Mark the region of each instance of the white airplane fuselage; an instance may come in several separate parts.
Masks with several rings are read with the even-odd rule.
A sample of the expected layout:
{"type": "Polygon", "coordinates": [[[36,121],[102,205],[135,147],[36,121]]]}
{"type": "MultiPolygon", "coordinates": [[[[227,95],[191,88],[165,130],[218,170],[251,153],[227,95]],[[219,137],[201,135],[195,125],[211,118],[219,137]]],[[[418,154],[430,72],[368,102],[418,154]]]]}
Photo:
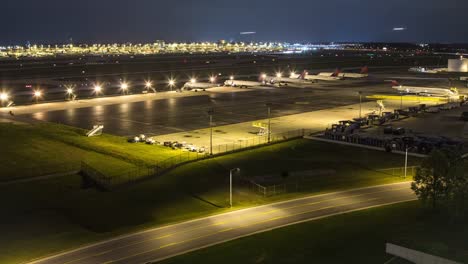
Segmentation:
{"type": "Polygon", "coordinates": [[[457,92],[444,88],[427,87],[423,87],[407,86],[400,85],[391,87],[401,93],[414,94],[422,94],[440,96],[453,96],[457,95],[457,92]]]}

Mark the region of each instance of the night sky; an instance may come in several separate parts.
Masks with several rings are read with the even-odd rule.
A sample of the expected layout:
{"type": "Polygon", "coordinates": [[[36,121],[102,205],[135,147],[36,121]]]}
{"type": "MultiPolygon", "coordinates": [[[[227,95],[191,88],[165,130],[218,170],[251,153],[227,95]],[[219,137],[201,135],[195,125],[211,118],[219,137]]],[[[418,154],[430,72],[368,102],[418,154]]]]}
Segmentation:
{"type": "Polygon", "coordinates": [[[67,43],[71,37],[74,43],[91,42],[111,43],[116,42],[149,42],[159,39],[170,41],[212,41],[221,39],[234,40],[242,40],[239,31],[257,31],[253,40],[260,41],[315,42],[341,41],[382,42],[468,42],[468,1],[464,0],[298,0],[290,1],[264,0],[83,0],[2,0],[0,20],[0,44],[51,43],[67,43]],[[406,27],[406,31],[393,31],[393,27],[406,27]]]}

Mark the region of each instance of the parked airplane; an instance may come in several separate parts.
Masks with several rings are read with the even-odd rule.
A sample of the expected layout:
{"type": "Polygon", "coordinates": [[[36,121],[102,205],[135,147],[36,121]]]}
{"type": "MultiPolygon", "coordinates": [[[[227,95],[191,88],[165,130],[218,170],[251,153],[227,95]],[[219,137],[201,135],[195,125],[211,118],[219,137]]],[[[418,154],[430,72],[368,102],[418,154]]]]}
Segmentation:
{"type": "Polygon", "coordinates": [[[205,91],[207,89],[214,88],[219,86],[220,85],[215,83],[201,82],[186,82],[182,88],[184,90],[189,90],[187,91],[194,90],[201,90],[205,91]]]}
{"type": "Polygon", "coordinates": [[[270,77],[263,75],[260,79],[268,83],[281,85],[284,84],[310,84],[311,82],[307,80],[304,79],[306,72],[303,72],[303,73],[299,75],[294,73],[291,73],[290,77],[284,77],[279,73],[274,77],[270,77]]]}
{"type": "Polygon", "coordinates": [[[337,70],[334,72],[322,72],[317,75],[324,76],[331,76],[334,74],[338,77],[350,79],[354,79],[367,78],[368,76],[368,72],[369,70],[367,66],[364,66],[361,70],[361,72],[359,73],[349,73],[341,72],[338,70],[337,70]]]}
{"type": "Polygon", "coordinates": [[[338,69],[335,72],[331,73],[325,73],[327,72],[320,73],[316,75],[310,75],[306,72],[304,72],[304,80],[315,81],[335,81],[343,79],[343,78],[339,76],[340,72],[338,69]]]}
{"type": "Polygon", "coordinates": [[[268,84],[264,81],[263,82],[238,80],[226,80],[224,84],[225,86],[229,86],[243,88],[253,87],[264,86],[268,84]]]}
{"type": "Polygon", "coordinates": [[[437,96],[453,96],[458,95],[458,91],[455,89],[440,88],[432,87],[424,87],[408,86],[404,86],[398,83],[397,81],[393,80],[392,83],[392,88],[396,90],[401,93],[410,94],[414,94],[430,96],[434,95],[437,96]]]}

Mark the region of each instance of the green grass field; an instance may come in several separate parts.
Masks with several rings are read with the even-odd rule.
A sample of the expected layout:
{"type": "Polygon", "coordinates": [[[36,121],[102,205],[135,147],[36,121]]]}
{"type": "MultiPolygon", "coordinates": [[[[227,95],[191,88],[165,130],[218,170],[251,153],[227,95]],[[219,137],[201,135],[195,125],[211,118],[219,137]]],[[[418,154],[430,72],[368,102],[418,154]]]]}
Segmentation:
{"type": "Polygon", "coordinates": [[[19,178],[25,178],[70,171],[79,170],[81,161],[85,161],[107,175],[116,175],[134,169],[138,166],[153,166],[157,163],[180,153],[160,146],[151,146],[143,144],[133,144],[127,143],[125,138],[105,134],[98,137],[86,138],[84,130],[61,125],[44,123],[32,125],[16,125],[4,123],[0,123],[0,144],[2,152],[2,161],[0,165],[1,176],[0,181],[6,181],[19,178]]]}
{"type": "Polygon", "coordinates": [[[468,223],[451,223],[443,216],[431,214],[420,207],[419,201],[405,203],[345,214],[291,226],[243,238],[177,257],[161,262],[165,264],[180,263],[322,263],[384,263],[393,257],[385,253],[385,243],[388,242],[466,263],[468,262],[468,245],[465,240],[468,235],[468,223]]]}
{"type": "MultiPolygon", "coordinates": [[[[234,200],[236,209],[263,204],[295,197],[356,187],[402,181],[402,178],[376,172],[375,169],[394,167],[402,163],[404,157],[383,152],[377,152],[304,140],[296,140],[188,164],[175,169],[160,177],[110,192],[102,192],[92,189],[81,189],[79,175],[5,186],[0,186],[0,206],[7,217],[0,220],[0,245],[0,263],[17,263],[106,238],[128,232],[208,215],[228,211],[228,172],[230,168],[240,167],[242,176],[247,177],[258,175],[276,174],[286,169],[291,170],[333,168],[337,172],[326,177],[317,177],[313,179],[298,192],[269,197],[260,196],[239,185],[235,185],[234,200]]],[[[103,151],[97,154],[122,162],[127,162],[117,157],[126,153],[136,160],[139,156],[126,149],[116,150],[117,155],[105,155],[103,151]]],[[[82,150],[86,147],[74,147],[80,144],[91,144],[85,137],[84,143],[79,139],[78,143],[64,145],[82,150]]],[[[68,142],[76,137],[65,138],[54,142],[68,142]]],[[[147,147],[144,145],[130,145],[137,147],[147,147]]],[[[115,165],[106,163],[112,169],[115,165]]]]}

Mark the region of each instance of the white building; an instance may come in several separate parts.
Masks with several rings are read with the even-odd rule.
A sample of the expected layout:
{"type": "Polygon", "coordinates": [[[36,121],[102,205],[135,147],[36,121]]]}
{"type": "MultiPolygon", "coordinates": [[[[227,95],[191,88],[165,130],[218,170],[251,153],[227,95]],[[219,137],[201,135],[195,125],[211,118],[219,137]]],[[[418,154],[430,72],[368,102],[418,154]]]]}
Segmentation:
{"type": "Polygon", "coordinates": [[[448,62],[448,71],[451,72],[468,72],[468,59],[461,57],[458,59],[449,59],[448,62]]]}

